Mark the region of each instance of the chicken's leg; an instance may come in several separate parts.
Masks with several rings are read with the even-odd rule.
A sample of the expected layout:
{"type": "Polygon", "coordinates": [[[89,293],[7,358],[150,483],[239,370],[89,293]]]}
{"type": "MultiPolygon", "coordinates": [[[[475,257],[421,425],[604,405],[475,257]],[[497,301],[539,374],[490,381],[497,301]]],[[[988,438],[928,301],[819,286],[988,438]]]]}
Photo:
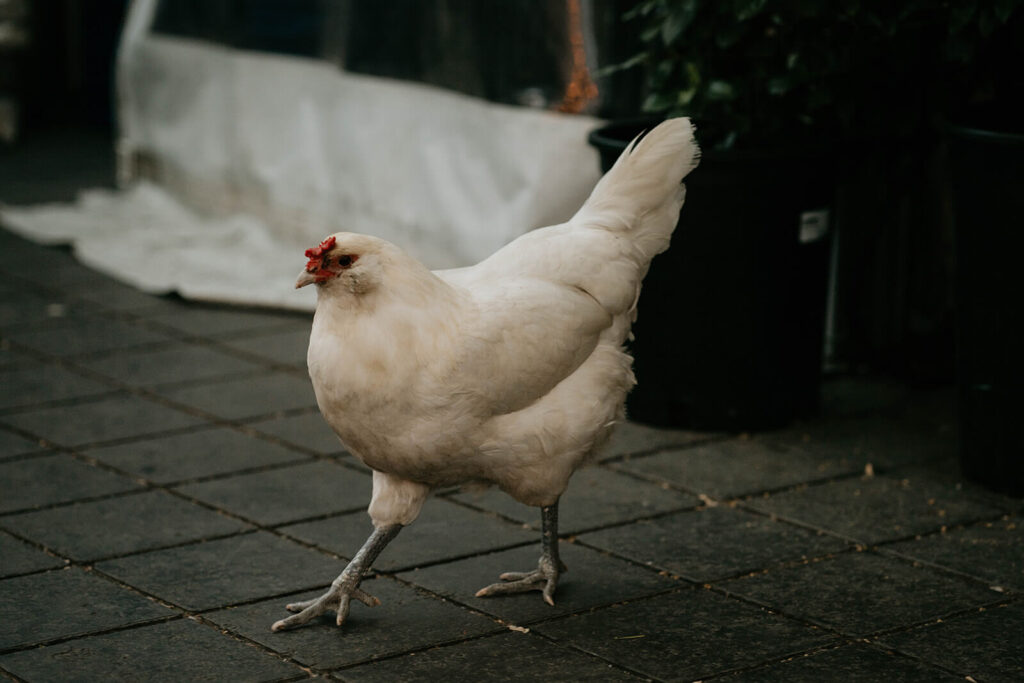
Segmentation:
{"type": "Polygon", "coordinates": [[[554,606],[553,596],[560,573],[568,570],[559,558],[557,525],[558,517],[558,501],[553,504],[542,508],[542,551],[537,569],[527,572],[508,572],[500,575],[501,582],[492,584],[481,589],[476,594],[477,598],[536,590],[542,590],[544,601],[554,606]]]}
{"type": "Polygon", "coordinates": [[[398,533],[402,528],[402,524],[392,524],[375,529],[341,574],[334,580],[327,592],[315,599],[286,605],[286,609],[297,614],[275,622],[272,627],[273,632],[304,624],[329,610],[335,610],[337,615],[336,622],[340,627],[348,615],[351,599],[354,598],[371,607],[379,605],[381,601],[358,588],[364,575],[383,549],[398,533]]]}

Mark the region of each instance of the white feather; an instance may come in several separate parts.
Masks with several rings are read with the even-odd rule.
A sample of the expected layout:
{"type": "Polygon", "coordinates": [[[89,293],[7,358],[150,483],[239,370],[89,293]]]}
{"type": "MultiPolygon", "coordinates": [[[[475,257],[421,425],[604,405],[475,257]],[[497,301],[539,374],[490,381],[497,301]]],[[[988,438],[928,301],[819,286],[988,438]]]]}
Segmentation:
{"type": "Polygon", "coordinates": [[[521,502],[537,506],[554,504],[573,472],[607,439],[615,423],[622,421],[625,396],[634,383],[630,356],[622,349],[635,314],[641,281],[653,256],[667,248],[685,195],[681,180],[696,164],[699,155],[687,118],[664,122],[626,150],[569,223],[528,232],[474,267],[433,273],[390,243],[363,235],[338,233],[332,253],[358,254],[354,265],[321,284],[308,353],[309,370],[322,414],[350,451],[376,471],[370,514],[376,525],[411,523],[432,487],[469,483],[495,484],[521,502]]]}

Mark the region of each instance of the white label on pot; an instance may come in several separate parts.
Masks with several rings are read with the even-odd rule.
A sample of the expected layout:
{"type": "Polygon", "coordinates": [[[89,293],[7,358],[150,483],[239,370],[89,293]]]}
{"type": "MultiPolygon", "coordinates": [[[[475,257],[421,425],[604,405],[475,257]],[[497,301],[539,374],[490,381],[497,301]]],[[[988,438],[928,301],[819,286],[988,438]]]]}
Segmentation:
{"type": "Polygon", "coordinates": [[[799,239],[800,243],[805,244],[819,241],[827,235],[829,226],[829,212],[826,208],[817,210],[806,211],[801,214],[800,221],[799,239]]]}

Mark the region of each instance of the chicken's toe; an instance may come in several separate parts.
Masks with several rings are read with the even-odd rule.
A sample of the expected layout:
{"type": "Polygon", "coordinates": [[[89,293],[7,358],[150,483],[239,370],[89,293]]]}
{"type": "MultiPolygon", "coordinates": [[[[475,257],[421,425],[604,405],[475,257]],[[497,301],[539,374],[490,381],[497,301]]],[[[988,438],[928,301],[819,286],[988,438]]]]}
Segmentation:
{"type": "Polygon", "coordinates": [[[490,597],[539,590],[548,604],[554,605],[553,597],[560,574],[566,570],[565,565],[560,562],[556,563],[549,558],[542,557],[537,569],[527,572],[506,572],[499,576],[500,582],[491,584],[481,589],[476,593],[476,597],[490,597]]]}
{"type": "Polygon", "coordinates": [[[381,602],[377,598],[357,588],[347,590],[343,588],[333,586],[327,592],[315,599],[293,603],[286,605],[287,610],[297,614],[275,622],[272,626],[272,631],[279,631],[304,624],[329,611],[335,611],[337,615],[336,620],[337,625],[342,625],[348,615],[352,597],[371,607],[378,606],[381,602]]]}

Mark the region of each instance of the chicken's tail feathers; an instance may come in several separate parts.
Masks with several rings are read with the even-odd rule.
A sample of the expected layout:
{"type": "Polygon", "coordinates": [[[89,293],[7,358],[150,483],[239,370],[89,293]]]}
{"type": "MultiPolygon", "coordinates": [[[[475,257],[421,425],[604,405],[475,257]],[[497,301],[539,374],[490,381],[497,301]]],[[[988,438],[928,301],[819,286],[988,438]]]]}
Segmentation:
{"type": "Polygon", "coordinates": [[[587,201],[572,219],[573,223],[583,223],[609,230],[629,233],[643,258],[648,261],[655,255],[667,249],[685,197],[685,187],[681,180],[700,163],[700,151],[694,136],[694,128],[690,118],[672,118],[634,139],[595,187],[587,201]]]}

